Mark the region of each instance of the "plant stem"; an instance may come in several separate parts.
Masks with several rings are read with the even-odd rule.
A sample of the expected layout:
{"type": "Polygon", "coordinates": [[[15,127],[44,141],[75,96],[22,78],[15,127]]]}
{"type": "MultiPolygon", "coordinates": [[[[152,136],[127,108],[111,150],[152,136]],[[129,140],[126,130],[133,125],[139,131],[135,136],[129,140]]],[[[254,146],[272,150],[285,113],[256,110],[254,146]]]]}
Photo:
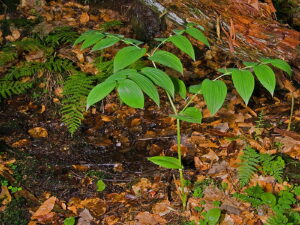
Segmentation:
{"type": "Polygon", "coordinates": [[[291,108],[289,120],[288,125],[287,131],[290,131],[291,127],[292,120],[294,108],[294,95],[292,91],[291,94],[291,108]]]}
{"type": "Polygon", "coordinates": [[[179,170],[180,179],[181,189],[181,198],[183,209],[184,210],[185,210],[187,202],[187,193],[186,195],[184,188],[185,190],[185,180],[183,174],[182,155],[181,150],[181,136],[180,125],[180,121],[179,119],[175,120],[177,121],[176,126],[177,124],[177,148],[178,158],[179,164],[180,164],[182,168],[180,169],[179,170]]]}

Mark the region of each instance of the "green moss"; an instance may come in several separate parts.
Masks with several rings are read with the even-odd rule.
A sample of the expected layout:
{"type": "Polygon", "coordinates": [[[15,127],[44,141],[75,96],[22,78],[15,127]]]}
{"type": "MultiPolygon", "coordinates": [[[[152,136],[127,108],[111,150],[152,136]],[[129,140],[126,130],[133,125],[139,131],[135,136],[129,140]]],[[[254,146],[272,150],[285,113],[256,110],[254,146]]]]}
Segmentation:
{"type": "Polygon", "coordinates": [[[0,225],[27,225],[29,221],[30,217],[30,215],[26,207],[27,204],[25,199],[24,198],[21,198],[17,199],[13,199],[7,206],[5,210],[6,211],[0,212],[0,225]]]}

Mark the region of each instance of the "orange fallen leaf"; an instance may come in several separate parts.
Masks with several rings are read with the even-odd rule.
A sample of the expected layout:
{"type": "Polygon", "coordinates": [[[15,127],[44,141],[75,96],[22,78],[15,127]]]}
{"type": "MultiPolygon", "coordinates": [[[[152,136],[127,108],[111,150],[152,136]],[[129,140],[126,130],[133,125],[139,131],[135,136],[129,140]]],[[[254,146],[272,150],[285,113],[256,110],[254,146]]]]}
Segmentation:
{"type": "Polygon", "coordinates": [[[136,217],[137,223],[135,224],[142,225],[154,225],[161,224],[159,225],[167,224],[167,221],[159,215],[155,214],[152,214],[148,212],[140,212],[136,217]]]}
{"type": "Polygon", "coordinates": [[[90,19],[89,15],[87,14],[89,13],[83,12],[80,17],[80,23],[83,24],[87,23],[90,19]]]}
{"type": "Polygon", "coordinates": [[[29,129],[28,132],[31,137],[36,138],[44,138],[48,137],[48,133],[46,129],[41,127],[34,127],[36,128],[29,129]]]}
{"type": "Polygon", "coordinates": [[[13,143],[12,146],[12,147],[17,148],[27,146],[25,145],[29,144],[29,140],[27,139],[22,139],[18,141],[13,143]]]}
{"type": "Polygon", "coordinates": [[[52,196],[43,203],[33,215],[31,218],[32,219],[39,219],[41,217],[47,216],[47,214],[49,214],[52,210],[54,207],[56,201],[56,197],[52,196]]]}

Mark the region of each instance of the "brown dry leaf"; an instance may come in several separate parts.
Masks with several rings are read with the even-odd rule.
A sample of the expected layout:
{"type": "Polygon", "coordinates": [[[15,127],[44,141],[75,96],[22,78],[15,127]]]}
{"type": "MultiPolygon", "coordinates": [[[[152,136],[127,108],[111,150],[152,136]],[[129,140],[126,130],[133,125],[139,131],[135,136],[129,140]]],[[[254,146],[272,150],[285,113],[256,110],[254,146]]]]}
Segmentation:
{"type": "Polygon", "coordinates": [[[102,215],[106,212],[106,205],[105,201],[99,198],[89,198],[82,200],[81,200],[77,198],[72,198],[69,203],[68,205],[68,209],[74,213],[76,214],[78,209],[86,208],[87,209],[95,216],[98,217],[102,215]]]}
{"type": "Polygon", "coordinates": [[[7,40],[12,42],[15,41],[20,38],[21,34],[20,31],[15,28],[11,28],[10,31],[11,29],[11,35],[9,35],[5,37],[6,39],[7,40]]]}
{"type": "Polygon", "coordinates": [[[279,137],[275,138],[275,141],[283,144],[283,149],[281,150],[285,153],[289,153],[293,152],[297,154],[294,156],[300,156],[300,141],[298,141],[296,140],[291,137],[286,136],[284,137],[279,137]]]}
{"type": "Polygon", "coordinates": [[[25,55],[25,57],[26,61],[31,62],[39,62],[43,60],[44,55],[44,51],[40,50],[38,51],[30,52],[29,54],[25,55]]]}
{"type": "Polygon", "coordinates": [[[204,155],[201,156],[205,158],[206,158],[212,161],[218,161],[219,159],[219,158],[216,153],[212,150],[210,150],[209,153],[208,153],[204,155]]]}
{"type": "Polygon", "coordinates": [[[83,24],[87,23],[90,19],[89,15],[87,14],[89,13],[83,12],[80,17],[80,23],[83,24]]]}
{"type": "Polygon", "coordinates": [[[34,127],[36,128],[29,129],[28,132],[31,137],[36,138],[44,138],[48,137],[48,133],[46,129],[41,127],[34,127]]]}
{"type": "Polygon", "coordinates": [[[114,225],[119,222],[120,218],[117,217],[113,215],[112,216],[108,216],[104,218],[104,220],[105,224],[110,225],[114,225]]]}
{"type": "Polygon", "coordinates": [[[22,139],[18,141],[13,143],[12,146],[12,147],[17,148],[23,147],[29,144],[29,140],[27,139],[22,139]]]}
{"type": "Polygon", "coordinates": [[[62,98],[63,96],[63,88],[61,87],[57,87],[56,89],[55,87],[54,93],[56,96],[62,98]]]}
{"type": "Polygon", "coordinates": [[[152,214],[148,212],[140,212],[135,218],[136,222],[135,225],[160,225],[167,224],[167,221],[159,215],[155,214],[152,214]]]}
{"type": "Polygon", "coordinates": [[[79,48],[74,48],[73,47],[72,52],[76,54],[76,56],[80,63],[83,63],[85,60],[83,53],[79,48]]]}
{"type": "Polygon", "coordinates": [[[11,174],[13,173],[10,168],[10,167],[7,166],[7,165],[15,163],[16,161],[15,159],[7,161],[2,161],[0,158],[0,174],[3,174],[5,171],[11,174]]]}
{"type": "Polygon", "coordinates": [[[210,168],[212,166],[208,163],[202,162],[199,157],[194,157],[194,162],[196,169],[201,171],[202,170],[206,170],[210,168]]]}
{"type": "Polygon", "coordinates": [[[84,209],[79,215],[80,217],[78,221],[77,225],[91,225],[91,223],[94,219],[92,215],[90,213],[88,209],[84,209]]]}
{"type": "Polygon", "coordinates": [[[157,214],[161,216],[163,216],[169,213],[173,210],[171,207],[170,202],[168,200],[164,200],[160,202],[155,204],[152,208],[152,212],[155,214],[157,214]]]}
{"type": "MultiPolygon", "coordinates": [[[[11,202],[12,198],[8,189],[7,186],[2,186],[1,193],[0,192],[1,205],[4,206],[11,202]]],[[[5,206],[4,208],[0,208],[0,212],[4,211],[5,210],[5,206]]]]}
{"type": "Polygon", "coordinates": [[[140,195],[144,192],[145,192],[152,187],[152,183],[146,178],[141,178],[139,182],[136,184],[132,186],[132,189],[135,194],[135,195],[139,196],[140,195]]]}
{"type": "Polygon", "coordinates": [[[125,197],[126,195],[126,193],[124,192],[120,193],[111,193],[106,195],[106,198],[108,202],[115,203],[123,203],[127,201],[125,197]]]}
{"type": "Polygon", "coordinates": [[[51,217],[55,214],[51,213],[51,212],[54,207],[55,203],[57,198],[53,196],[52,196],[44,202],[32,216],[31,219],[38,219],[43,218],[48,215],[50,214],[50,218],[51,217]]]}
{"type": "Polygon", "coordinates": [[[41,114],[45,112],[46,108],[47,107],[43,104],[42,103],[40,110],[37,112],[41,114]]]}

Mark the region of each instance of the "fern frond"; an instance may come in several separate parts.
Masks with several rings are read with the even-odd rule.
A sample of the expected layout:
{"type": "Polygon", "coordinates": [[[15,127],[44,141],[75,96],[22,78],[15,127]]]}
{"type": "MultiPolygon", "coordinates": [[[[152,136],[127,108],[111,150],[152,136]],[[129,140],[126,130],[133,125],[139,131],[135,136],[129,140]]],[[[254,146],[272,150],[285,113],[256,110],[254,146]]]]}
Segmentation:
{"type": "Polygon", "coordinates": [[[260,159],[261,157],[262,167],[262,171],[266,174],[272,176],[281,183],[283,180],[283,171],[285,167],[285,161],[281,158],[283,157],[266,154],[261,154],[260,159]]]}
{"type": "Polygon", "coordinates": [[[48,71],[50,72],[54,72],[61,73],[75,69],[74,68],[73,64],[70,60],[64,59],[63,59],[52,57],[47,62],[43,64],[43,68],[48,71]]]}
{"type": "Polygon", "coordinates": [[[81,124],[81,120],[83,119],[83,112],[85,111],[86,101],[87,96],[90,91],[93,87],[92,83],[93,83],[94,78],[87,76],[86,74],[78,72],[72,75],[65,81],[63,89],[64,100],[62,101],[63,105],[62,110],[61,108],[62,118],[63,122],[67,125],[69,131],[72,136],[81,124]]]}
{"type": "Polygon", "coordinates": [[[48,35],[45,39],[47,46],[56,47],[59,45],[60,45],[68,43],[74,43],[74,42],[78,37],[79,36],[78,33],[73,30],[72,27],[66,26],[62,27],[57,28],[48,35]]]}
{"type": "Polygon", "coordinates": [[[270,216],[267,221],[266,225],[287,225],[288,223],[288,219],[285,215],[281,214],[275,214],[271,216],[270,216]]]}
{"type": "Polygon", "coordinates": [[[10,81],[4,81],[0,82],[0,95],[2,98],[6,98],[12,95],[13,94],[20,94],[25,93],[28,89],[32,87],[32,83],[30,82],[11,81],[10,81]]]}
{"type": "Polygon", "coordinates": [[[239,164],[238,171],[238,175],[240,183],[240,184],[242,187],[248,184],[248,183],[253,175],[257,170],[260,160],[259,155],[260,157],[259,153],[257,153],[255,149],[253,149],[250,147],[246,147],[246,150],[245,148],[244,153],[240,158],[242,162],[239,164]]]}
{"type": "Polygon", "coordinates": [[[25,62],[25,63],[19,66],[15,66],[11,68],[8,72],[2,79],[2,80],[11,81],[15,79],[18,79],[27,76],[32,76],[43,68],[43,64],[42,63],[32,62],[25,62]]]}
{"type": "Polygon", "coordinates": [[[40,50],[45,48],[38,39],[29,38],[25,38],[22,40],[10,43],[11,46],[16,48],[17,50],[22,51],[33,51],[40,50]]]}
{"type": "Polygon", "coordinates": [[[4,50],[0,52],[0,66],[3,66],[8,63],[12,61],[17,58],[18,55],[17,54],[14,50],[15,49],[7,48],[6,49],[2,49],[4,50]]]}

